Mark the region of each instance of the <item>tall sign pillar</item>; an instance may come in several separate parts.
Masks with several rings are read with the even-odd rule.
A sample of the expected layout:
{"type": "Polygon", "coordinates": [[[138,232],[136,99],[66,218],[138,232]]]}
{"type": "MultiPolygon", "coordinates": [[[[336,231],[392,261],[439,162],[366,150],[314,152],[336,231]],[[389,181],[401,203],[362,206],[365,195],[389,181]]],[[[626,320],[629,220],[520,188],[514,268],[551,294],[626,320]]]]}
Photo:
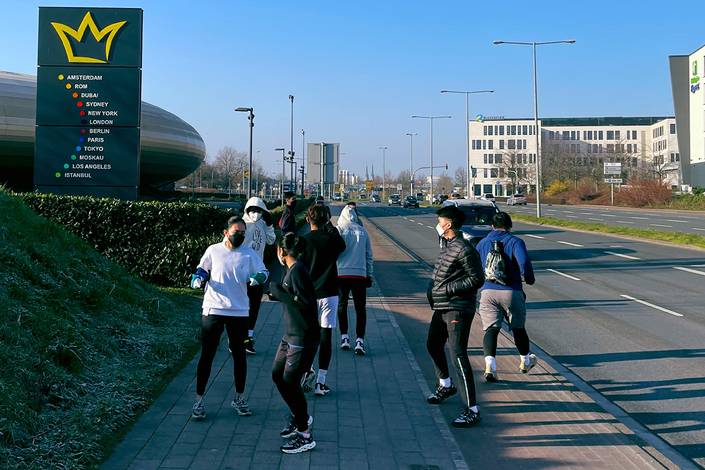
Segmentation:
{"type": "Polygon", "coordinates": [[[39,20],[36,126],[34,168],[34,186],[38,191],[59,194],[101,196],[134,199],[138,198],[140,139],[142,43],[143,10],[130,8],[73,8],[39,7],[39,20]]]}

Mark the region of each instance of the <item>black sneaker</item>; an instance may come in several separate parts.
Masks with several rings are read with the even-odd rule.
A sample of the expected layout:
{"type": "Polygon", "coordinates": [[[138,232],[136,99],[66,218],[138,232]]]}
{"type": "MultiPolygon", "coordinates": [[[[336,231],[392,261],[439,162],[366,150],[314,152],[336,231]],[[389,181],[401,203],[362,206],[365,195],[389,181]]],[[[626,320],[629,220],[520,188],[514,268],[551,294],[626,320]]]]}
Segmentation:
{"type": "Polygon", "coordinates": [[[457,389],[452,383],[450,387],[444,387],[441,385],[439,385],[434,393],[427,397],[427,402],[430,404],[438,404],[457,393],[457,389]]]}
{"type": "Polygon", "coordinates": [[[455,427],[463,428],[466,427],[470,427],[477,424],[481,421],[481,417],[479,412],[473,412],[470,408],[466,408],[451,424],[455,427]]]}
{"type": "Polygon", "coordinates": [[[296,434],[286,443],[280,447],[281,451],[288,454],[295,454],[304,452],[314,449],[317,443],[313,440],[312,434],[307,437],[303,436],[300,432],[296,432],[296,434]]]}
{"type": "Polygon", "coordinates": [[[254,338],[252,337],[248,337],[244,342],[245,346],[245,349],[248,354],[256,354],[256,351],[254,346],[255,342],[254,338]]]}
{"type": "MultiPolygon", "coordinates": [[[[295,423],[294,416],[290,416],[289,421],[287,425],[280,433],[280,437],[287,439],[294,437],[297,432],[297,428],[295,423]]],[[[310,431],[313,423],[313,417],[309,414],[308,423],[308,427],[310,431]]]]}

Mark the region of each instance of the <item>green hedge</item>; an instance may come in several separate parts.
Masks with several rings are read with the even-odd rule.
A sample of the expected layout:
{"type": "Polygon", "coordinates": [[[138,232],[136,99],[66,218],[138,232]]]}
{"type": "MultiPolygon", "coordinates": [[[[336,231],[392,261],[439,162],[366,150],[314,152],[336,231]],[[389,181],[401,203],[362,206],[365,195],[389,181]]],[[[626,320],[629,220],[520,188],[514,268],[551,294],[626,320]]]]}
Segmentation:
{"type": "Polygon", "coordinates": [[[27,193],[19,195],[29,207],[39,214],[58,223],[87,242],[109,259],[120,264],[143,279],[159,285],[181,287],[185,286],[207,246],[220,240],[224,224],[232,212],[203,203],[179,202],[137,202],[103,198],[64,196],[27,193]]]}

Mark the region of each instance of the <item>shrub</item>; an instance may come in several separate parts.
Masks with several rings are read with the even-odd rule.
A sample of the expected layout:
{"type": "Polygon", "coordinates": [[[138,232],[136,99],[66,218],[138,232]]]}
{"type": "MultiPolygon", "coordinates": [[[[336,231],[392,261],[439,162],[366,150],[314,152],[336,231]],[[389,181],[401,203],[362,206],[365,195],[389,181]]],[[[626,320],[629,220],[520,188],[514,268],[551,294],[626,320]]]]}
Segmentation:
{"type": "Polygon", "coordinates": [[[550,196],[554,196],[567,191],[571,188],[569,182],[560,180],[554,180],[545,190],[546,195],[550,196]]]}
{"type": "Polygon", "coordinates": [[[667,185],[660,181],[647,179],[635,179],[629,179],[629,185],[622,186],[619,191],[615,191],[615,204],[636,207],[640,207],[658,205],[663,205],[670,201],[672,197],[672,191],[667,185]]]}

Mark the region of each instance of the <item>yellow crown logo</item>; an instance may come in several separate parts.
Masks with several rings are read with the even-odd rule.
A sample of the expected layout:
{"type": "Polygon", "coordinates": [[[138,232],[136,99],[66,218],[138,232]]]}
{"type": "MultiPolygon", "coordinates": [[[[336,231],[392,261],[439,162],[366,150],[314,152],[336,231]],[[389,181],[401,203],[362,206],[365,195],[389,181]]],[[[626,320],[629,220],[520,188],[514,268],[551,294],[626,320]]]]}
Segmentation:
{"type": "Polygon", "coordinates": [[[99,29],[92,17],[90,12],[87,12],[83,18],[77,30],[63,24],[56,22],[51,22],[61,41],[65,50],[68,62],[77,63],[107,63],[109,60],[112,43],[117,33],[128,21],[120,21],[109,25],[102,29],[99,29]],[[105,60],[99,58],[80,56],[74,55],[73,49],[68,37],[69,36],[81,43],[88,28],[97,42],[100,42],[107,36],[105,47],[105,60]]]}

